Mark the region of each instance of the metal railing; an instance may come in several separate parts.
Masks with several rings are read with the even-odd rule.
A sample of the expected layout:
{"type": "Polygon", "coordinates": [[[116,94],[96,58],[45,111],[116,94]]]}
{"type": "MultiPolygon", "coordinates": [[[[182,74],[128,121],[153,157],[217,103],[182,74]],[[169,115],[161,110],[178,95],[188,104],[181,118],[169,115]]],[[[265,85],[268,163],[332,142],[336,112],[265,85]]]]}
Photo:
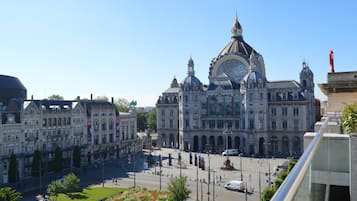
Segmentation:
{"type": "Polygon", "coordinates": [[[303,180],[305,175],[309,169],[311,162],[322,139],[328,124],[330,118],[327,116],[324,122],[314,138],[313,138],[311,142],[305,150],[302,156],[301,156],[296,164],[287,177],[276,192],[271,200],[274,201],[289,201],[294,200],[294,196],[295,196],[303,180]]]}

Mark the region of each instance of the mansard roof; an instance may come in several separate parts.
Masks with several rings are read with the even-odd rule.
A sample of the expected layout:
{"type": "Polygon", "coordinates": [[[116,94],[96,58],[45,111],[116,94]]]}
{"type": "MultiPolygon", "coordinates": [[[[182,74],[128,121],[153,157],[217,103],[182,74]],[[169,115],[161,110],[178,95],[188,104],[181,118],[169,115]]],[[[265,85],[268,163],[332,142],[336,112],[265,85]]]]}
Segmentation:
{"type": "Polygon", "coordinates": [[[286,80],[284,81],[275,81],[269,82],[267,83],[267,87],[271,89],[288,88],[300,88],[300,84],[297,82],[293,80],[286,80]]]}

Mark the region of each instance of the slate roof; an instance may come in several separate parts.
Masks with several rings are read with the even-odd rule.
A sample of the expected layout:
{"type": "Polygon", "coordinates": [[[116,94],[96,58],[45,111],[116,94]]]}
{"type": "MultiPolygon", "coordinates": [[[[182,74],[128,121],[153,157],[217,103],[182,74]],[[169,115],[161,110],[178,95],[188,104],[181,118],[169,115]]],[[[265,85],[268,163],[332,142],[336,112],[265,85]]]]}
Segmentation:
{"type": "Polygon", "coordinates": [[[4,75],[0,75],[0,89],[13,89],[26,90],[26,89],[23,84],[22,84],[18,78],[10,76],[4,75]]]}
{"type": "Polygon", "coordinates": [[[300,86],[301,85],[297,82],[293,80],[287,80],[283,81],[277,81],[269,82],[267,83],[267,87],[271,89],[276,88],[299,88],[300,86]]]}

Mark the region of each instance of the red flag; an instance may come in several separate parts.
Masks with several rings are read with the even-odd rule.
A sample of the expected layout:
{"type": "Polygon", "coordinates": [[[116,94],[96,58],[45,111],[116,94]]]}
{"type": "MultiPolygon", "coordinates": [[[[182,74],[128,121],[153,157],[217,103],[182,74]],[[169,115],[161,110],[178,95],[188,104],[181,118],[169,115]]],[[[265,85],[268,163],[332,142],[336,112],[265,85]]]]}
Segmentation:
{"type": "Polygon", "coordinates": [[[329,57],[330,61],[330,72],[334,73],[335,72],[334,69],[333,52],[331,49],[330,51],[329,57]]]}

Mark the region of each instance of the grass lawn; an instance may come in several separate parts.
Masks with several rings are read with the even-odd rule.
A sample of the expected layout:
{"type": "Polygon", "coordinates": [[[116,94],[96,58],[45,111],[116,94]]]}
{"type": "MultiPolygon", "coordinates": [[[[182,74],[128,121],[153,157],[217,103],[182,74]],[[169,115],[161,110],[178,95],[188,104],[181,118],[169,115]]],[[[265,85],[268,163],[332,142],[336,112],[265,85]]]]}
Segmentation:
{"type": "Polygon", "coordinates": [[[96,188],[84,188],[82,192],[67,194],[60,194],[57,196],[57,200],[54,196],[51,196],[51,200],[62,201],[97,201],[104,198],[114,195],[118,194],[126,190],[126,188],[105,188],[100,187],[96,188]]]}

